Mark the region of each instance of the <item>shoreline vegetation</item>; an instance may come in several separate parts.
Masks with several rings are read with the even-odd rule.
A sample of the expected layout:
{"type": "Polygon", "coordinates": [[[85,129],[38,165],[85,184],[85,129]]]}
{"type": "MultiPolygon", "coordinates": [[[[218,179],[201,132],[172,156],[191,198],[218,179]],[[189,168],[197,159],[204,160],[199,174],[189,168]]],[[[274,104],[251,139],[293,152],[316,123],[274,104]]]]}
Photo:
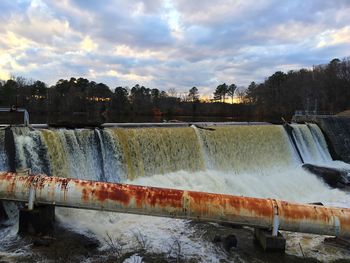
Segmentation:
{"type": "MultiPolygon", "coordinates": [[[[187,121],[265,121],[275,123],[281,123],[281,117],[289,121],[297,110],[330,114],[338,113],[350,109],[350,57],[341,59],[333,59],[328,64],[314,66],[310,69],[303,69],[285,72],[277,71],[260,83],[251,82],[248,87],[238,87],[234,84],[223,83],[214,88],[212,99],[204,99],[200,97],[200,88],[191,87],[186,95],[179,95],[175,89],[170,89],[166,91],[162,89],[145,87],[139,84],[132,87],[125,87],[119,86],[112,88],[103,83],[97,83],[84,78],[59,79],[55,85],[50,86],[39,80],[29,80],[22,77],[14,77],[6,81],[0,81],[0,107],[17,107],[26,108],[30,114],[32,123],[47,123],[57,125],[81,125],[97,125],[107,122],[160,122],[172,120],[187,121]]],[[[23,122],[21,114],[6,114],[0,113],[0,123],[14,124],[23,122]]]]}

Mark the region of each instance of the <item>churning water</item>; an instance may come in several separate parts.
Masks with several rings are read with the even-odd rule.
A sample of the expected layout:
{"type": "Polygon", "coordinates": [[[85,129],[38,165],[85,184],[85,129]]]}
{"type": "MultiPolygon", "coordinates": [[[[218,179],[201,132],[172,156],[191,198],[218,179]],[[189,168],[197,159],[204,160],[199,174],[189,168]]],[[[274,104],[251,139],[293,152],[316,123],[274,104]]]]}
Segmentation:
{"type": "MultiPolygon", "coordinates": [[[[22,128],[14,130],[18,168],[29,168],[35,173],[44,173],[55,176],[115,182],[126,182],[135,184],[258,197],[266,197],[301,202],[322,202],[329,205],[349,206],[350,196],[346,193],[336,189],[331,189],[315,176],[301,169],[302,164],[283,126],[275,125],[238,125],[217,127],[212,130],[195,127],[177,128],[151,128],[129,129],[112,128],[104,129],[78,129],[74,130],[60,129],[51,129],[31,130],[22,128]]],[[[221,257],[211,244],[194,236],[193,230],[186,227],[187,221],[179,220],[60,208],[55,211],[60,221],[84,231],[92,232],[103,241],[106,233],[129,240],[128,245],[133,246],[132,235],[138,229],[147,237],[150,243],[149,249],[156,253],[162,253],[168,249],[166,245],[174,236],[182,240],[183,246],[182,252],[189,257],[197,254],[204,262],[210,255],[214,261],[221,257]]],[[[293,135],[304,162],[350,169],[348,164],[333,161],[329,153],[326,142],[318,126],[310,125],[293,125],[293,135]]],[[[0,170],[6,170],[7,158],[4,152],[4,132],[0,130],[0,170]]],[[[295,249],[297,242],[302,235],[297,234],[288,241],[287,253],[298,254],[295,249]]],[[[325,260],[344,256],[334,253],[326,256],[321,253],[313,253],[315,257],[325,260]]],[[[313,237],[313,242],[309,242],[310,252],[319,243],[320,237],[313,237]]]]}

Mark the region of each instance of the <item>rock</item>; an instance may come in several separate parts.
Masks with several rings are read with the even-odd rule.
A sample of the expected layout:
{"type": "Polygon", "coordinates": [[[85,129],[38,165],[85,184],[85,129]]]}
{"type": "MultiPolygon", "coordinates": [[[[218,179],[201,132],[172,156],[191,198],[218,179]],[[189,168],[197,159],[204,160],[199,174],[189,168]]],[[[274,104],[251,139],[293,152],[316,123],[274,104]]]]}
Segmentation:
{"type": "Polygon", "coordinates": [[[97,240],[90,238],[88,239],[87,239],[85,244],[84,245],[85,248],[90,249],[95,249],[99,247],[99,242],[97,240]]]}
{"type": "Polygon", "coordinates": [[[350,250],[350,240],[348,239],[337,237],[328,237],[324,239],[324,243],[333,245],[334,246],[340,247],[346,249],[350,250]]]}
{"type": "Polygon", "coordinates": [[[8,219],[8,216],[3,206],[2,201],[0,201],[0,222],[8,219]]]}
{"type": "Polygon", "coordinates": [[[218,243],[222,241],[222,239],[220,235],[215,235],[213,239],[213,243],[218,243]]]}
{"type": "Polygon", "coordinates": [[[221,226],[229,228],[237,229],[241,229],[244,227],[241,225],[227,222],[223,222],[218,224],[222,225],[221,226]]]}
{"type": "Polygon", "coordinates": [[[310,164],[304,164],[302,167],[306,170],[314,174],[323,179],[323,181],[329,185],[330,186],[336,188],[343,188],[350,187],[350,184],[349,179],[347,175],[347,172],[336,168],[333,168],[318,166],[310,164]]]}
{"type": "Polygon", "coordinates": [[[35,238],[33,241],[33,245],[37,247],[46,247],[50,246],[50,245],[52,242],[52,240],[41,238],[35,238]]]}
{"type": "Polygon", "coordinates": [[[225,237],[223,241],[223,246],[226,251],[230,251],[230,249],[237,246],[237,239],[235,235],[229,235],[225,237]]]}

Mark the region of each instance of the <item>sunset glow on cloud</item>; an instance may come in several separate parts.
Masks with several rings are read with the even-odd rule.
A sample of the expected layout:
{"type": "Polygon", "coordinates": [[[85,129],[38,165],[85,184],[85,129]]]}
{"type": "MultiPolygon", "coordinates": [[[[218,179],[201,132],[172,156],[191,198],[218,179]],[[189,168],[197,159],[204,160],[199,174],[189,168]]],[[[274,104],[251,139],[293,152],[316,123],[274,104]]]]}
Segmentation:
{"type": "Polygon", "coordinates": [[[13,75],[42,80],[51,85],[61,78],[84,77],[97,82],[104,82],[112,88],[119,86],[132,86],[138,83],[153,88],[165,89],[174,88],[183,93],[193,86],[197,86],[202,94],[209,94],[219,84],[223,82],[246,86],[252,81],[260,81],[277,70],[286,71],[328,62],[332,59],[350,56],[350,2],[346,0],[325,1],[299,1],[253,0],[238,1],[210,0],[196,1],[174,0],[117,1],[67,0],[62,1],[36,0],[2,0],[0,4],[0,22],[0,79],[6,79],[13,75]]]}

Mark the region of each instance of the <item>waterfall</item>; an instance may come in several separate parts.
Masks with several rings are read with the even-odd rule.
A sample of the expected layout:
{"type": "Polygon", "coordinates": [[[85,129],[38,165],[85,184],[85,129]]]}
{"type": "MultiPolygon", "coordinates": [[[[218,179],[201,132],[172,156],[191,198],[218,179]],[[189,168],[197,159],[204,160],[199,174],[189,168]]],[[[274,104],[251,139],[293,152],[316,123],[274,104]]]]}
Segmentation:
{"type": "MultiPolygon", "coordinates": [[[[262,197],[288,198],[297,201],[318,201],[323,198],[313,196],[323,188],[323,182],[302,169],[300,161],[286,131],[279,125],[237,125],[233,126],[217,126],[211,129],[205,129],[194,127],[160,128],[140,128],[128,129],[118,128],[96,129],[46,129],[12,128],[15,140],[17,168],[30,168],[33,173],[44,173],[54,176],[79,178],[79,179],[130,183],[206,191],[262,197]],[[312,194],[299,185],[301,181],[311,190],[312,194]]],[[[316,124],[292,124],[293,135],[304,162],[340,168],[349,171],[349,164],[333,161],[328,151],[327,144],[321,131],[316,124]]],[[[0,170],[7,170],[7,159],[4,149],[4,131],[0,129],[0,170]]]]}
{"type": "Polygon", "coordinates": [[[210,167],[216,170],[221,170],[225,171],[230,170],[236,173],[255,172],[259,173],[263,172],[267,172],[277,167],[287,167],[295,163],[296,159],[287,135],[282,126],[272,125],[258,125],[254,126],[236,126],[232,127],[228,126],[216,127],[214,131],[200,129],[199,133],[202,138],[206,154],[207,152],[210,167]]]}
{"type": "Polygon", "coordinates": [[[300,124],[292,124],[293,131],[293,135],[299,150],[304,162],[307,163],[326,165],[332,163],[332,159],[329,153],[328,149],[327,144],[321,131],[316,124],[310,124],[306,125],[300,124]]]}
{"type": "Polygon", "coordinates": [[[48,153],[52,169],[52,175],[66,177],[71,177],[88,180],[97,180],[101,181],[105,180],[103,169],[103,163],[101,159],[101,147],[99,147],[94,131],[86,129],[71,130],[63,129],[57,130],[43,130],[41,131],[45,140],[48,149],[48,153]]]}
{"type": "Polygon", "coordinates": [[[119,182],[127,180],[127,174],[124,168],[124,161],[122,151],[122,147],[118,140],[113,136],[112,130],[100,130],[96,129],[95,131],[98,137],[99,142],[101,149],[101,155],[103,162],[103,171],[106,181],[111,182],[119,182]]]}
{"type": "Polygon", "coordinates": [[[47,147],[47,153],[49,157],[50,161],[51,171],[51,175],[55,176],[66,177],[70,177],[68,162],[67,157],[68,159],[68,154],[65,147],[66,142],[62,136],[60,131],[53,130],[49,130],[43,129],[41,132],[47,147]]]}
{"type": "Polygon", "coordinates": [[[204,168],[207,169],[212,169],[211,163],[209,159],[209,157],[206,150],[205,149],[204,142],[202,137],[199,131],[199,127],[198,129],[197,126],[193,125],[190,127],[193,128],[197,137],[197,138],[199,145],[200,153],[203,157],[204,161],[204,168]]]}
{"type": "Polygon", "coordinates": [[[0,129],[0,171],[4,171],[8,170],[8,161],[7,156],[5,150],[5,131],[4,129],[0,129]]]}
{"type": "MultiPolygon", "coordinates": [[[[138,128],[134,129],[112,128],[102,129],[46,129],[12,128],[15,140],[17,168],[30,168],[33,173],[44,173],[49,175],[102,181],[119,182],[146,176],[161,174],[163,175],[179,171],[186,171],[191,172],[208,170],[225,171],[236,174],[267,174],[276,171],[282,171],[300,164],[294,149],[283,127],[279,125],[237,125],[233,126],[218,126],[212,129],[203,129],[195,127],[159,128],[138,128]]],[[[334,163],[328,151],[327,144],[321,131],[316,124],[303,125],[299,124],[292,124],[293,135],[304,162],[316,164],[329,165],[334,163]]],[[[4,149],[4,131],[0,130],[0,166],[2,170],[6,169],[7,159],[4,149]]]]}
{"type": "Polygon", "coordinates": [[[116,141],[120,144],[123,155],[125,169],[129,179],[132,179],[141,176],[147,176],[157,174],[163,174],[180,170],[195,171],[204,169],[204,160],[200,150],[200,146],[195,131],[191,128],[142,128],[140,129],[108,129],[113,135],[116,141]]]}
{"type": "Polygon", "coordinates": [[[307,124],[307,125],[309,128],[316,143],[318,150],[319,151],[323,161],[329,161],[327,162],[333,161],[328,149],[328,147],[324,136],[318,125],[314,124],[307,124]]]}
{"type": "Polygon", "coordinates": [[[46,145],[43,140],[42,133],[38,130],[31,130],[28,128],[13,128],[14,137],[16,149],[16,163],[17,169],[23,169],[30,168],[31,172],[37,174],[42,173],[50,175],[51,173],[50,167],[50,163],[48,159],[46,145]]]}

